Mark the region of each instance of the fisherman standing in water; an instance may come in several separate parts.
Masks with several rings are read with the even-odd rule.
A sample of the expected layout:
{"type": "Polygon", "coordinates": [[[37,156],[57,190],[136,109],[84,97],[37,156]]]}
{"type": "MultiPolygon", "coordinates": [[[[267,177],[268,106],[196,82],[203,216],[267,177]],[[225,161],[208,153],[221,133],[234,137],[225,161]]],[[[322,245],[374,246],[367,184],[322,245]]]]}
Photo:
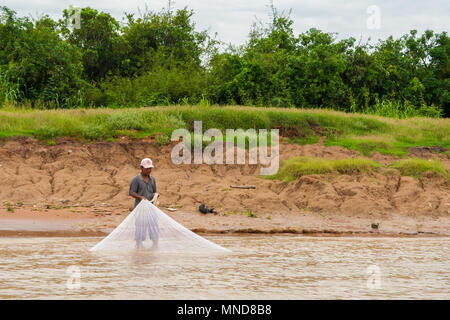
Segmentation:
{"type": "MultiPolygon", "coordinates": [[[[156,191],[156,185],[155,178],[150,175],[153,165],[151,159],[146,158],[141,161],[141,173],[133,178],[130,185],[129,195],[135,198],[134,209],[143,200],[148,200],[152,202],[156,201],[156,200],[159,195],[156,191]]],[[[157,247],[159,236],[159,228],[157,218],[154,212],[149,212],[139,212],[136,217],[135,223],[136,229],[135,236],[136,244],[136,248],[141,248],[143,247],[142,243],[146,238],[147,231],[153,243],[153,247],[157,247]]]]}

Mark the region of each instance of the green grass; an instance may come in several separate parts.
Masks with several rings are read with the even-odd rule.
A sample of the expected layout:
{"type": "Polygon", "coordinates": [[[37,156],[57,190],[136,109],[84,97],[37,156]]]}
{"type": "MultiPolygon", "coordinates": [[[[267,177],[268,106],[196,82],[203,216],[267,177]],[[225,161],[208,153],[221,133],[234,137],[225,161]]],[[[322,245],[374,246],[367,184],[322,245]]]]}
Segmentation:
{"type": "Polygon", "coordinates": [[[377,168],[384,167],[386,174],[396,174],[395,168],[402,176],[411,176],[419,179],[425,172],[430,172],[440,177],[450,179],[449,173],[439,160],[429,160],[414,158],[404,159],[396,161],[391,166],[385,166],[372,160],[364,158],[349,158],[336,160],[332,160],[320,158],[304,157],[295,157],[284,161],[277,174],[265,177],[266,178],[280,180],[287,182],[293,181],[305,175],[326,174],[330,173],[349,174],[363,172],[375,172],[377,168]]]}
{"type": "Polygon", "coordinates": [[[245,215],[252,218],[257,218],[257,217],[250,209],[249,211],[245,210],[243,212],[242,210],[242,215],[245,215]]]}
{"type": "Polygon", "coordinates": [[[346,159],[333,160],[333,166],[336,171],[342,174],[350,174],[356,172],[367,172],[377,170],[375,169],[382,166],[382,165],[372,160],[363,158],[350,158],[346,159]]]}
{"type": "Polygon", "coordinates": [[[379,135],[381,136],[364,137],[366,136],[354,136],[337,139],[334,139],[326,144],[330,146],[333,145],[342,146],[348,149],[356,150],[360,151],[363,155],[370,156],[371,152],[377,151],[383,154],[389,154],[398,156],[402,156],[406,154],[406,151],[409,146],[407,145],[401,145],[393,141],[391,136],[379,135]]]}
{"type": "Polygon", "coordinates": [[[225,135],[225,129],[280,129],[280,136],[287,137],[287,141],[303,144],[316,143],[321,136],[326,136],[325,146],[340,146],[359,151],[366,156],[376,151],[385,154],[405,156],[409,147],[420,146],[439,146],[450,149],[450,119],[412,118],[404,120],[368,115],[352,114],[321,109],[304,109],[222,106],[174,106],[114,109],[110,108],[57,110],[35,110],[10,106],[0,107],[0,138],[8,139],[15,136],[33,136],[41,140],[47,140],[59,137],[71,137],[83,140],[111,139],[123,135],[133,138],[140,138],[158,133],[163,133],[158,139],[158,144],[167,144],[173,129],[184,128],[192,132],[194,120],[201,120],[203,132],[210,128],[217,128],[225,135]]]}
{"type": "Polygon", "coordinates": [[[282,180],[288,182],[299,178],[305,175],[323,174],[335,172],[342,174],[350,174],[356,172],[366,172],[373,171],[382,166],[382,165],[369,159],[361,158],[352,158],[336,160],[332,160],[320,158],[304,157],[295,157],[285,161],[282,165],[277,174],[267,177],[270,179],[282,180]]]}
{"type": "Polygon", "coordinates": [[[294,137],[293,138],[285,137],[283,141],[291,144],[296,143],[302,145],[310,144],[314,144],[318,142],[320,138],[320,136],[316,136],[310,135],[311,136],[307,136],[298,138],[294,137]]]}
{"type": "Polygon", "coordinates": [[[429,172],[433,173],[437,176],[447,178],[445,179],[450,179],[449,174],[446,169],[443,165],[439,160],[430,160],[415,158],[408,159],[404,159],[394,162],[390,167],[399,170],[402,175],[410,176],[420,178],[424,173],[429,172]]]}
{"type": "Polygon", "coordinates": [[[423,106],[419,108],[407,102],[394,101],[390,100],[386,100],[384,101],[377,101],[377,103],[369,108],[365,109],[363,113],[388,117],[392,118],[403,119],[420,116],[426,116],[430,117],[439,118],[442,116],[442,109],[439,108],[433,105],[431,106],[423,106]]]}
{"type": "Polygon", "coordinates": [[[15,211],[12,205],[8,202],[6,204],[7,211],[12,213],[16,212],[15,211]]]}

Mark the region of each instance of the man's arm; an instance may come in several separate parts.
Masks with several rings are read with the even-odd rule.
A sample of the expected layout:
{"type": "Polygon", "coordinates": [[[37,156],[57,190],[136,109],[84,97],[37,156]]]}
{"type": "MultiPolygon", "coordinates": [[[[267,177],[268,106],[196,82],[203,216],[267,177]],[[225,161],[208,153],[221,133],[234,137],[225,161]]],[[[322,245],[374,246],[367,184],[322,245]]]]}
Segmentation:
{"type": "Polygon", "coordinates": [[[134,192],[131,194],[129,195],[132,196],[134,198],[143,200],[146,199],[145,197],[140,195],[135,192],[134,192]]]}
{"type": "Polygon", "coordinates": [[[154,177],[150,177],[152,178],[152,182],[153,192],[156,193],[157,193],[156,182],[154,177]]]}

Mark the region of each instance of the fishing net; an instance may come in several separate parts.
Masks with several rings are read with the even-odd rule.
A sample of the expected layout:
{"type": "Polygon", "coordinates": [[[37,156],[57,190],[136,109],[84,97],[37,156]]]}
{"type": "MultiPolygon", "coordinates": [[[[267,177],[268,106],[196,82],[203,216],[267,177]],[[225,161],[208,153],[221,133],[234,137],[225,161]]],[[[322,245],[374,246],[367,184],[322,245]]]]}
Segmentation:
{"type": "Polygon", "coordinates": [[[229,252],[231,251],[218,245],[198,235],[184,227],[171,218],[159,209],[148,200],[142,200],[130,214],[125,218],[123,222],[106,237],[96,245],[89,250],[92,251],[116,251],[120,250],[147,249],[158,252],[181,253],[200,253],[229,252]]]}

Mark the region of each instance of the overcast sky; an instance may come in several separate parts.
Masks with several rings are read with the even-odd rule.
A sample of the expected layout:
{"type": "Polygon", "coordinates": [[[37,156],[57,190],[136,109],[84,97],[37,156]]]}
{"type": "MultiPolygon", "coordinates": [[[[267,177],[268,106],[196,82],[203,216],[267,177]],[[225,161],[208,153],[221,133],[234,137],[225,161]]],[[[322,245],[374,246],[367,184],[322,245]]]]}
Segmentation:
{"type": "MultiPolygon", "coordinates": [[[[390,35],[398,37],[413,29],[417,29],[420,33],[428,28],[438,32],[450,31],[450,0],[391,0],[347,0],[273,0],[274,6],[280,11],[292,9],[291,17],[294,21],[294,30],[296,35],[309,29],[315,27],[327,32],[338,32],[338,38],[354,37],[366,39],[370,36],[373,40],[384,39],[390,35]]],[[[269,0],[258,1],[254,0],[245,1],[239,0],[176,0],[173,4],[173,8],[182,8],[186,6],[194,10],[194,20],[199,30],[209,29],[211,34],[217,33],[219,40],[236,45],[243,44],[247,40],[251,24],[258,18],[265,22],[269,22],[269,0]]],[[[0,4],[15,10],[21,16],[31,16],[36,17],[43,14],[48,14],[55,19],[60,18],[62,10],[70,5],[81,7],[89,6],[99,10],[108,12],[121,21],[124,12],[134,13],[138,14],[138,7],[143,11],[146,5],[150,10],[159,11],[169,3],[165,0],[149,0],[145,1],[137,0],[57,0],[0,0],[0,4]]]]}

